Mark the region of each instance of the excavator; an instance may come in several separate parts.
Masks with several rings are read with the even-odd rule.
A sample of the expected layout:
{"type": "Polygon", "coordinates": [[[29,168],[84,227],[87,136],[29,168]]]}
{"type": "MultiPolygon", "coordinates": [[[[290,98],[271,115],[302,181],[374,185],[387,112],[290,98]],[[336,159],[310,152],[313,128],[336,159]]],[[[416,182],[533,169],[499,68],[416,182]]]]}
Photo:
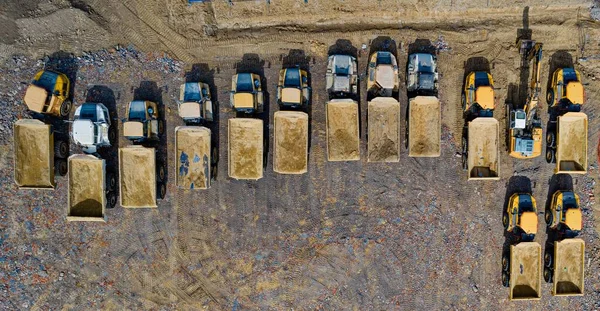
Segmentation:
{"type": "Polygon", "coordinates": [[[526,68],[532,63],[531,77],[526,102],[524,106],[508,104],[507,111],[509,143],[509,156],[519,159],[529,159],[537,157],[541,155],[542,145],[542,123],[537,109],[541,87],[540,81],[540,77],[542,53],[542,43],[537,43],[532,40],[520,40],[520,53],[522,57],[522,66],[526,68]]]}

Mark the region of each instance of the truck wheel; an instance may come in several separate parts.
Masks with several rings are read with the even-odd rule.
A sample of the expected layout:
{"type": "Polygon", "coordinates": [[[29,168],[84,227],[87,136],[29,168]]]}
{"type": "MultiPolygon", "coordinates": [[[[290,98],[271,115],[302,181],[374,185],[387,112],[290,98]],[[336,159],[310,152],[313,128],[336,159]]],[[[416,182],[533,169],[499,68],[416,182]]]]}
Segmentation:
{"type": "Polygon", "coordinates": [[[64,100],[60,107],[59,112],[61,117],[68,117],[70,113],[72,107],[72,103],[70,100],[66,99],[67,100],[64,100]]]}
{"type": "Polygon", "coordinates": [[[502,274],[502,285],[505,287],[509,287],[510,285],[510,277],[508,273],[509,272],[503,271],[502,274]]]}
{"type": "Polygon", "coordinates": [[[62,159],[63,159],[67,158],[69,154],[69,146],[67,142],[63,140],[57,140],[55,146],[54,145],[55,156],[62,159]]]}
{"type": "Polygon", "coordinates": [[[546,161],[549,163],[555,163],[555,151],[552,149],[548,149],[546,153],[546,161]]]}
{"type": "Polygon", "coordinates": [[[65,176],[68,172],[68,168],[67,161],[64,159],[58,159],[56,160],[55,161],[55,174],[61,176],[65,176]]]}
{"type": "Polygon", "coordinates": [[[548,268],[550,268],[552,267],[553,259],[552,253],[550,251],[546,251],[544,255],[544,266],[548,268]]]}
{"type": "Polygon", "coordinates": [[[504,252],[502,256],[502,271],[504,272],[508,272],[509,270],[509,262],[508,253],[506,252],[504,252]]]}
{"type": "Polygon", "coordinates": [[[555,146],[556,138],[555,132],[551,131],[549,131],[546,136],[546,141],[547,147],[553,147],[555,146]]]}
{"type": "Polygon", "coordinates": [[[166,184],[162,183],[160,183],[158,187],[158,198],[162,200],[163,199],[166,197],[166,193],[167,189],[166,188],[166,184]]]}
{"type": "Polygon", "coordinates": [[[116,194],[112,191],[109,191],[107,194],[107,208],[114,208],[116,205],[117,198],[116,194]]]}
{"type": "Polygon", "coordinates": [[[161,163],[159,163],[157,170],[157,178],[159,182],[163,182],[165,179],[166,175],[166,171],[165,166],[161,163]]]}
{"type": "Polygon", "coordinates": [[[503,213],[502,222],[505,230],[508,230],[509,224],[509,216],[506,210],[503,213]]]}
{"type": "Polygon", "coordinates": [[[552,283],[553,281],[553,273],[551,269],[547,267],[544,267],[544,280],[548,283],[552,283]]]}
{"type": "Polygon", "coordinates": [[[116,188],[116,179],[115,174],[111,173],[107,173],[106,179],[108,191],[114,191],[116,188]]]}
{"type": "Polygon", "coordinates": [[[550,209],[546,209],[545,212],[545,221],[548,227],[550,227],[553,222],[553,217],[552,210],[550,209]]]}
{"type": "Polygon", "coordinates": [[[551,107],[554,103],[554,91],[552,89],[548,89],[546,93],[546,98],[548,106],[551,107]]]}

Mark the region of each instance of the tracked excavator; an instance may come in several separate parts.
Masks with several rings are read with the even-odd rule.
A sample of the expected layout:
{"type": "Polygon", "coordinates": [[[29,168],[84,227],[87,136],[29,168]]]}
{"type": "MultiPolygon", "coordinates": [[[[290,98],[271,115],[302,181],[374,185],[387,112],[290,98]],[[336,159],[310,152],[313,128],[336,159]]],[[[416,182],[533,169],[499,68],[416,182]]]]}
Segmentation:
{"type": "Polygon", "coordinates": [[[539,96],[541,88],[540,78],[542,53],[542,43],[537,43],[532,40],[520,40],[520,52],[522,59],[522,65],[526,71],[531,63],[531,75],[526,102],[523,106],[521,103],[509,103],[507,111],[509,142],[509,155],[515,158],[522,159],[529,159],[537,157],[541,155],[542,145],[542,123],[538,113],[538,108],[539,96]]]}

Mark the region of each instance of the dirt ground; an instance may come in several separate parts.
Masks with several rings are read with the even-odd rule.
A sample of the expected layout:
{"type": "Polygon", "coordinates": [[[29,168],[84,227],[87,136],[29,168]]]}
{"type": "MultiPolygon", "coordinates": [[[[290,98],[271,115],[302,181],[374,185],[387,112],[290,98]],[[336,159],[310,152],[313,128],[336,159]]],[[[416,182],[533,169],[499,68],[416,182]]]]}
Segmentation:
{"type": "MultiPolygon", "coordinates": [[[[595,200],[598,171],[597,151],[600,125],[597,119],[600,82],[600,23],[590,18],[590,0],[520,1],[518,5],[509,0],[337,1],[308,0],[236,1],[219,0],[188,6],[184,0],[40,0],[24,1],[8,0],[0,8],[0,106],[4,108],[0,122],[0,308],[11,310],[167,309],[190,310],[442,310],[560,309],[591,310],[600,308],[600,210],[595,200]],[[167,196],[156,209],[125,209],[119,206],[107,211],[107,223],[66,223],[67,179],[58,176],[56,191],[18,190],[13,180],[12,124],[18,117],[29,117],[21,100],[28,82],[43,65],[67,71],[73,83],[75,104],[101,100],[117,118],[124,118],[126,104],[133,99],[154,100],[166,121],[166,133],[158,146],[158,159],[168,164],[167,196]],[[399,163],[366,163],[366,84],[361,80],[360,122],[360,162],[327,162],[325,111],[325,72],[328,52],[341,50],[357,54],[361,79],[365,78],[368,51],[380,48],[394,50],[401,68],[401,86],[408,53],[425,42],[438,46],[439,94],[442,107],[441,157],[437,158],[410,158],[403,147],[399,163]],[[502,210],[511,194],[532,189],[540,214],[537,241],[545,248],[548,235],[543,225],[543,211],[553,191],[572,187],[581,197],[584,219],[582,237],[586,243],[584,297],[552,297],[550,284],[542,283],[542,300],[533,302],[508,302],[508,289],[501,286],[501,255],[506,243],[501,221],[502,210]],[[516,37],[529,36],[544,44],[542,99],[552,69],[573,64],[583,73],[587,97],[583,111],[589,116],[588,151],[589,166],[587,175],[553,176],[553,167],[540,157],[530,161],[511,159],[506,153],[505,103],[524,100],[529,74],[521,72],[516,37]],[[211,93],[218,108],[211,130],[219,150],[218,177],[207,191],[178,190],[175,184],[174,128],[184,123],[177,115],[176,101],[181,83],[200,79],[212,85],[211,93]],[[497,90],[495,115],[501,126],[500,181],[467,181],[458,156],[463,126],[459,95],[465,74],[472,70],[491,70],[497,90]],[[257,181],[238,181],[227,177],[227,120],[235,116],[228,105],[232,74],[249,69],[264,76],[266,149],[264,177],[257,181]],[[279,68],[293,63],[309,69],[313,102],[309,111],[310,146],[308,173],[301,175],[276,175],[272,169],[273,114],[276,110],[275,88],[279,68]]],[[[109,169],[118,167],[117,148],[130,145],[119,132],[119,145],[101,152],[109,169]]],[[[401,120],[405,120],[407,99],[400,88],[401,120]]],[[[542,118],[547,122],[547,108],[543,99],[542,118]]],[[[81,151],[71,143],[71,154],[81,151]]]]}

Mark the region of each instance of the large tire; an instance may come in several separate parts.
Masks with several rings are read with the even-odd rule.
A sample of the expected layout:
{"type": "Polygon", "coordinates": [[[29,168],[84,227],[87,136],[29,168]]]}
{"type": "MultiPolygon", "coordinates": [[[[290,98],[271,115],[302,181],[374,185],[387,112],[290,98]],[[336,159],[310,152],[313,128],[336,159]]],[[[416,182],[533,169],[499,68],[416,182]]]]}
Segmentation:
{"type": "Polygon", "coordinates": [[[505,230],[508,230],[509,224],[509,216],[506,210],[503,212],[502,221],[503,225],[505,230]]]}
{"type": "Polygon", "coordinates": [[[546,159],[547,163],[555,163],[556,159],[555,158],[555,150],[551,149],[548,149],[546,152],[546,159]]]}
{"type": "Polygon", "coordinates": [[[509,287],[510,285],[510,276],[507,271],[503,271],[502,274],[502,285],[505,287],[509,287]]]}
{"type": "Polygon", "coordinates": [[[545,212],[545,221],[547,226],[550,227],[553,221],[553,218],[554,216],[551,209],[546,209],[545,212]]]}
{"type": "Polygon", "coordinates": [[[68,172],[68,165],[66,160],[64,159],[56,159],[55,162],[55,174],[61,176],[65,176],[68,172]]]}
{"type": "Polygon", "coordinates": [[[55,156],[58,158],[64,159],[68,157],[69,153],[69,146],[67,142],[63,140],[57,140],[55,143],[54,148],[55,156]]]}
{"type": "Polygon", "coordinates": [[[66,118],[64,117],[69,117],[71,109],[72,109],[72,103],[70,100],[66,99],[67,100],[64,100],[60,107],[59,112],[61,117],[66,118]]]}
{"type": "Polygon", "coordinates": [[[550,268],[546,267],[544,267],[544,273],[543,271],[544,279],[547,283],[552,283],[553,281],[553,272],[550,268]]]}
{"type": "Polygon", "coordinates": [[[553,106],[555,98],[554,95],[554,91],[552,89],[548,89],[546,93],[546,98],[548,106],[551,107],[553,106]]]}
{"type": "Polygon", "coordinates": [[[547,135],[546,136],[546,143],[547,147],[555,147],[556,139],[556,133],[552,131],[548,131],[547,135]]]}

